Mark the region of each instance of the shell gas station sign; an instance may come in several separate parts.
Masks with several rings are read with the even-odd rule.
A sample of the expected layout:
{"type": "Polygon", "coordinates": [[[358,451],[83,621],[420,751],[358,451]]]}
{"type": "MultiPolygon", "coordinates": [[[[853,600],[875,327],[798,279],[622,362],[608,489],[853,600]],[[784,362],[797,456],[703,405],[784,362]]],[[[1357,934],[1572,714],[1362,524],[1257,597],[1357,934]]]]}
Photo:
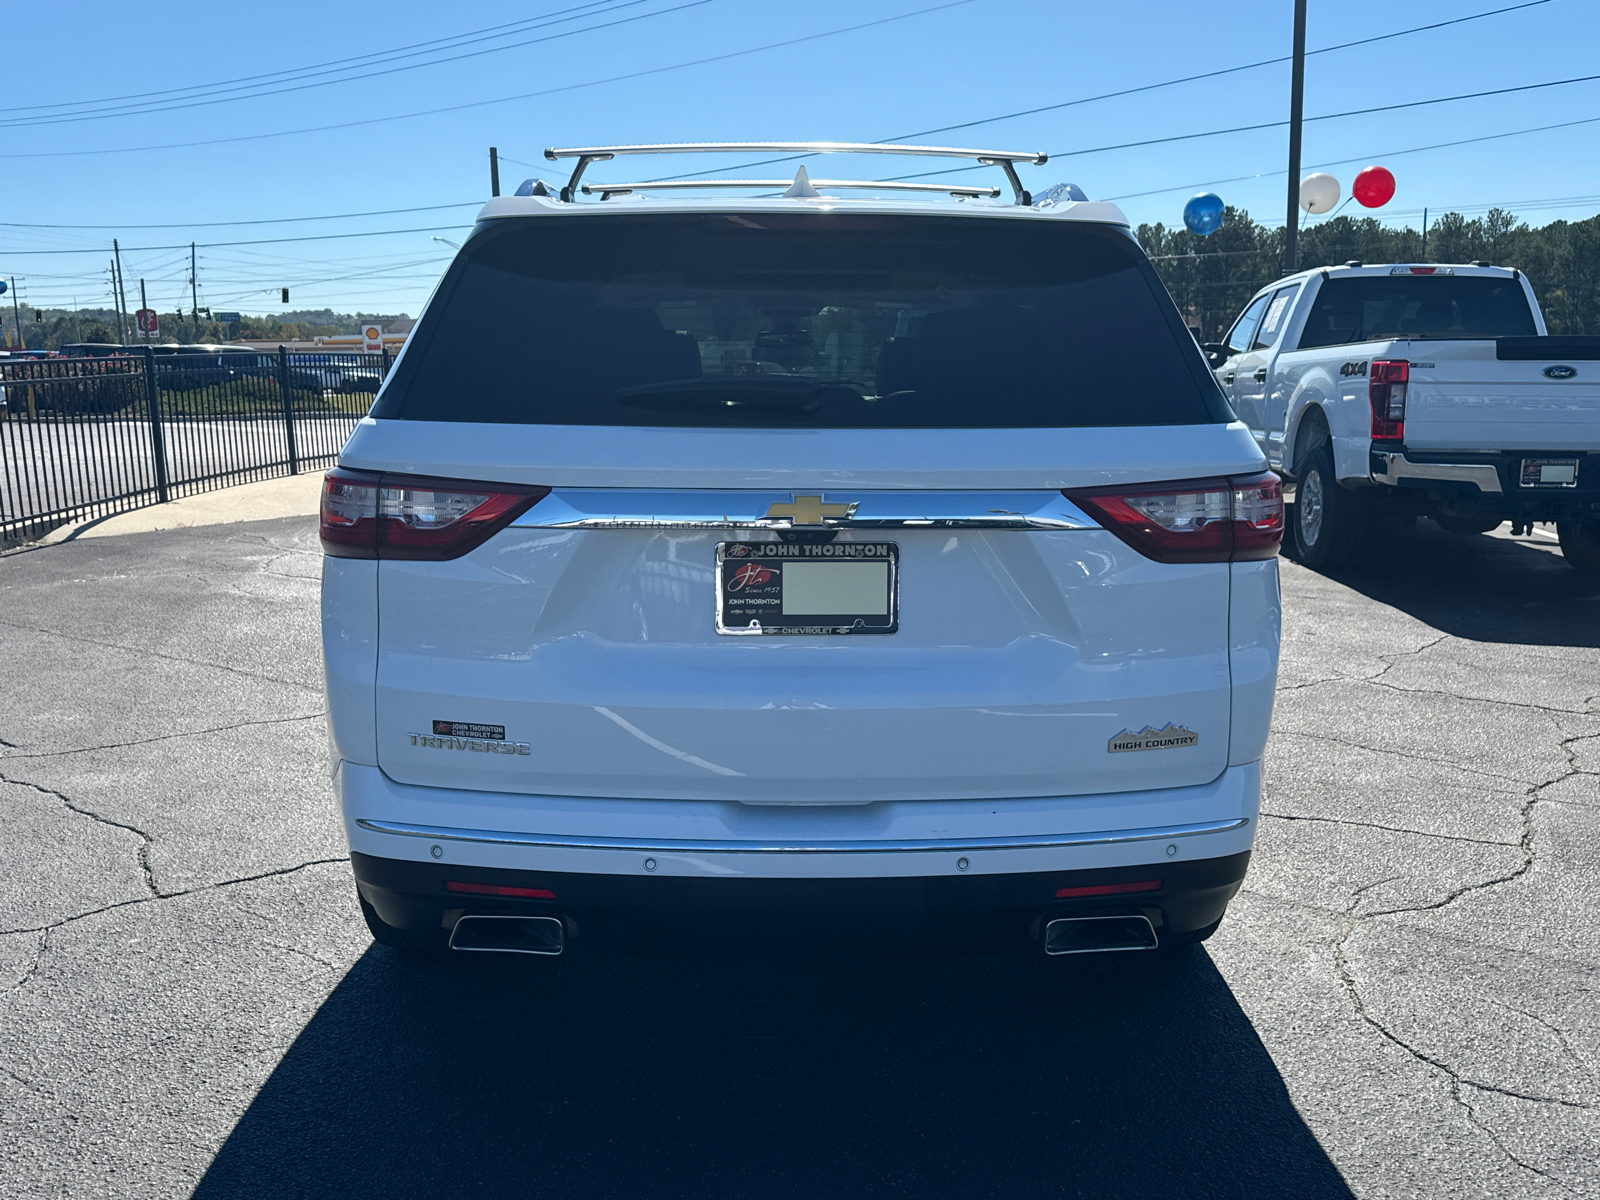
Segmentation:
{"type": "Polygon", "coordinates": [[[369,353],[381,353],[384,348],[384,332],[383,327],[375,324],[368,324],[363,327],[362,333],[363,339],[363,351],[369,353]]]}

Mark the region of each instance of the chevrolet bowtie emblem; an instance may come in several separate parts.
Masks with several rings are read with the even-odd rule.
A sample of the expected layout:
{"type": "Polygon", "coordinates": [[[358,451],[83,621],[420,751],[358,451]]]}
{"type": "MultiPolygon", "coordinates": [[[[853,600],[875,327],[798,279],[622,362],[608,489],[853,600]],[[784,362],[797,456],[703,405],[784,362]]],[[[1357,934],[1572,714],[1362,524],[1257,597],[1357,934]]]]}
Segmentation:
{"type": "Polygon", "coordinates": [[[853,518],[858,503],[836,504],[824,503],[821,495],[794,495],[790,504],[775,503],[770,506],[766,515],[767,519],[789,519],[793,525],[824,525],[827,518],[846,520],[853,518]]]}

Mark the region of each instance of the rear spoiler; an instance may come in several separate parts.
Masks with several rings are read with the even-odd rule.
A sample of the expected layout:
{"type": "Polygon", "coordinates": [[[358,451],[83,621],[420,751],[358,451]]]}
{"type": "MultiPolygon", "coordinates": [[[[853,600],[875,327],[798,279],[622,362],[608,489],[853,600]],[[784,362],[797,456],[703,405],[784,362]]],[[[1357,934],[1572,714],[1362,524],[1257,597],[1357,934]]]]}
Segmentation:
{"type": "Polygon", "coordinates": [[[1509,336],[1496,339],[1497,360],[1504,361],[1600,360],[1600,335],[1553,335],[1549,336],[1509,336]]]}

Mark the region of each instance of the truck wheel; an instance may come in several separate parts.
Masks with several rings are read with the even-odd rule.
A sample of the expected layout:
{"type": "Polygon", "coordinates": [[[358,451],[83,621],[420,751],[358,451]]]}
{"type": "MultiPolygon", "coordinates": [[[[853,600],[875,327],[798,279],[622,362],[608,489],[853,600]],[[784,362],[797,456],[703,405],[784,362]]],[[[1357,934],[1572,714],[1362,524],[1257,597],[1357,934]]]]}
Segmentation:
{"type": "Polygon", "coordinates": [[[1588,576],[1600,575],[1600,521],[1569,520],[1557,521],[1559,543],[1567,563],[1581,574],[1588,576]]]}
{"type": "Polygon", "coordinates": [[[1487,533],[1499,527],[1504,521],[1502,517],[1489,516],[1440,514],[1433,517],[1434,521],[1449,533],[1465,536],[1487,533]]]}
{"type": "Polygon", "coordinates": [[[1295,558],[1311,569],[1333,568],[1349,563],[1359,550],[1369,518],[1367,498],[1358,491],[1343,488],[1336,481],[1331,446],[1324,441],[1301,462],[1290,526],[1295,558]]]}

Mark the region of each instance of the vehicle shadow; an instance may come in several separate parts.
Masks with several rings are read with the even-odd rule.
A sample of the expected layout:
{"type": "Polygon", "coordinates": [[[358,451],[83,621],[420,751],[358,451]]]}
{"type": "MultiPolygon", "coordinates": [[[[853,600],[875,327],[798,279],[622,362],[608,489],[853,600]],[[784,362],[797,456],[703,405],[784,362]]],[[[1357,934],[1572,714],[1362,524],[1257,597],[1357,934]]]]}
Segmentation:
{"type": "Polygon", "coordinates": [[[416,968],[376,945],[353,967],[282,1059],[215,1158],[195,1197],[452,1197],[992,1195],[996,1196],[1350,1198],[1345,1182],[1298,1115],[1267,1052],[1204,949],[1048,961],[1015,957],[743,959],[571,955],[559,961],[455,955],[433,968],[416,968]]]}
{"type": "Polygon", "coordinates": [[[1543,538],[1512,539],[1504,526],[1495,534],[1464,536],[1446,532],[1427,520],[1420,520],[1415,530],[1373,540],[1359,562],[1347,568],[1320,572],[1378,602],[1405,612],[1446,634],[1483,642],[1576,647],[1600,647],[1600,580],[1587,579],[1568,567],[1553,542],[1543,538]]]}

